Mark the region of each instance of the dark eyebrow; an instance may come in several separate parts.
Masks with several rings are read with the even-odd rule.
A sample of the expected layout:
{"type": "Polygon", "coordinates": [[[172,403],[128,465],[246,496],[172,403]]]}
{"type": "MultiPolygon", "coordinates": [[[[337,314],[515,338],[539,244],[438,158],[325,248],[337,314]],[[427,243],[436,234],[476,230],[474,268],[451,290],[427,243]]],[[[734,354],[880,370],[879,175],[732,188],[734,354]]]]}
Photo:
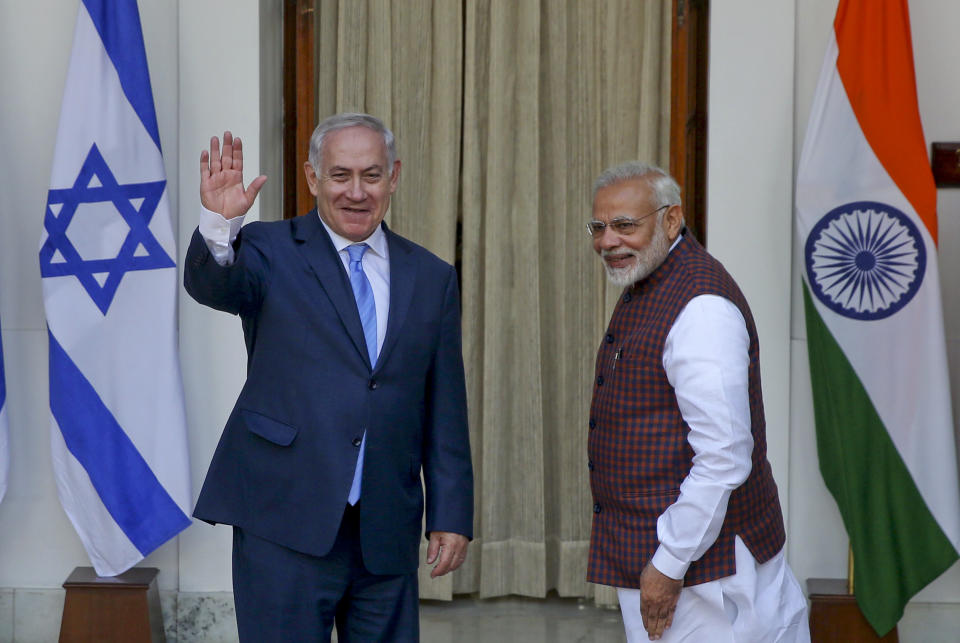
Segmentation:
{"type": "MultiPolygon", "coordinates": [[[[350,168],[340,166],[335,166],[328,169],[328,174],[331,174],[339,172],[350,172],[354,171],[350,168]]],[[[361,174],[364,174],[373,171],[378,171],[383,172],[383,168],[378,164],[376,164],[360,170],[361,174]]]]}

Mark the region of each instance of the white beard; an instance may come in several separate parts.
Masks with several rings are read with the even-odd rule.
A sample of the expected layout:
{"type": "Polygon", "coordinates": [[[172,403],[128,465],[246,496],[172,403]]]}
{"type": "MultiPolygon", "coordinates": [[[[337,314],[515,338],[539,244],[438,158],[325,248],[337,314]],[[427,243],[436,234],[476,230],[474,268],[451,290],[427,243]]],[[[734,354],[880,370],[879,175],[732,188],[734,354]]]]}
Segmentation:
{"type": "Polygon", "coordinates": [[[603,258],[612,255],[628,255],[634,257],[637,261],[631,266],[620,268],[612,268],[605,260],[603,263],[608,279],[616,287],[625,288],[645,278],[661,265],[669,253],[670,243],[664,230],[658,220],[653,237],[647,246],[642,250],[623,248],[612,250],[605,250],[600,253],[603,258]]]}

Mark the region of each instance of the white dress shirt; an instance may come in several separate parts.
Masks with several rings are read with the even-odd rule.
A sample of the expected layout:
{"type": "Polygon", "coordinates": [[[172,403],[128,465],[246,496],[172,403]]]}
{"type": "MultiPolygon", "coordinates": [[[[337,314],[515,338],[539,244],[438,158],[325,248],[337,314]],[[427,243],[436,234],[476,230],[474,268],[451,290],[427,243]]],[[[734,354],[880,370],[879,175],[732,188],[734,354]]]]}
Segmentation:
{"type": "MultiPolygon", "coordinates": [[[[389,309],[389,294],[390,280],[388,243],[382,227],[377,226],[372,234],[362,242],[370,247],[364,254],[361,263],[372,289],[376,308],[377,324],[377,353],[381,350],[385,339],[389,309]]],[[[199,230],[217,263],[224,266],[232,264],[235,258],[232,244],[235,240],[243,223],[243,216],[227,220],[220,215],[201,206],[199,230]]],[[[346,248],[355,243],[337,234],[321,219],[323,225],[337,251],[345,270],[349,272],[349,255],[346,248]]]]}

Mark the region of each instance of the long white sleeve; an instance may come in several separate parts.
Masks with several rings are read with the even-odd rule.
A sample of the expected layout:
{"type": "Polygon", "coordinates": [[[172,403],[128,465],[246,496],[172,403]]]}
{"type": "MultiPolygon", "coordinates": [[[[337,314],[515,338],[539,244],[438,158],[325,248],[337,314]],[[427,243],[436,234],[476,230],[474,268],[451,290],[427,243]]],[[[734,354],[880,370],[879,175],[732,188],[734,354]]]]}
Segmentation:
{"type": "Polygon", "coordinates": [[[750,472],[753,443],[751,430],[748,381],[749,357],[749,338],[743,316],[732,302],[716,295],[701,295],[691,300],[677,318],[667,337],[664,348],[663,363],[669,382],[674,387],[680,412],[690,428],[688,440],[695,454],[690,472],[681,484],[679,498],[658,518],[657,529],[660,544],[651,561],[655,568],[671,578],[682,579],[691,563],[701,557],[715,541],[722,526],[731,492],[745,481],[750,472]]]}
{"type": "Polygon", "coordinates": [[[240,216],[227,220],[218,213],[209,210],[202,206],[199,224],[199,230],[216,262],[222,266],[231,265],[235,258],[232,244],[237,237],[245,216],[240,216]]]}

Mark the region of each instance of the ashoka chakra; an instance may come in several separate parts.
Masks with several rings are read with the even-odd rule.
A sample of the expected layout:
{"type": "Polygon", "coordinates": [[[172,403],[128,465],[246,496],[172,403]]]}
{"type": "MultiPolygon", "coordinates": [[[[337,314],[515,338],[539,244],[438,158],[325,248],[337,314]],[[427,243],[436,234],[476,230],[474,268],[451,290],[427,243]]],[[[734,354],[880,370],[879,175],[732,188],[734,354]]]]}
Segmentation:
{"type": "Polygon", "coordinates": [[[846,204],[827,213],[813,228],[806,242],[805,255],[807,277],[815,296],[825,305],[838,314],[855,319],[868,320],[883,319],[895,313],[911,300],[921,285],[926,265],[926,252],[924,242],[916,225],[900,210],[882,203],[865,201],[846,204]]]}

